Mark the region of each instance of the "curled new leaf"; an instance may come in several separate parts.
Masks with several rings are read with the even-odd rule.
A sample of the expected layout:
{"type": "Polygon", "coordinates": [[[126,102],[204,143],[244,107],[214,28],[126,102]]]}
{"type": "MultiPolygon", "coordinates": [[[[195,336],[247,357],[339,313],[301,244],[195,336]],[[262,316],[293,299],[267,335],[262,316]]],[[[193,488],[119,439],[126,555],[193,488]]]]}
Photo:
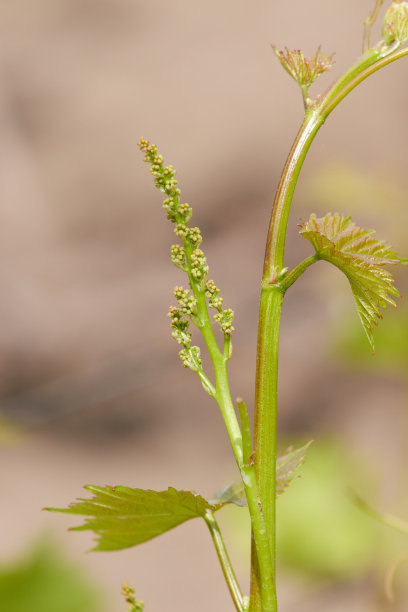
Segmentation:
{"type": "Polygon", "coordinates": [[[300,232],[302,236],[310,241],[314,247],[318,258],[326,260],[336,266],[347,276],[352,289],[361,323],[374,350],[373,331],[375,326],[382,317],[380,307],[385,308],[387,304],[396,305],[392,296],[399,297],[399,293],[394,286],[394,278],[383,266],[399,263],[399,259],[396,254],[386,242],[374,238],[374,230],[364,230],[352,222],[350,217],[328,213],[325,217],[317,218],[313,214],[308,221],[300,226],[300,232]]]}
{"type": "Polygon", "coordinates": [[[207,510],[217,511],[221,506],[211,504],[199,495],[190,491],[177,490],[171,487],[164,491],[159,491],[136,489],[122,486],[112,487],[102,487],[89,485],[84,488],[93,493],[94,497],[90,499],[80,499],[65,509],[46,508],[51,511],[86,516],[84,525],[72,528],[74,530],[92,530],[98,536],[97,545],[93,550],[104,551],[118,550],[134,546],[149,540],[191,519],[204,516],[207,510]]]}

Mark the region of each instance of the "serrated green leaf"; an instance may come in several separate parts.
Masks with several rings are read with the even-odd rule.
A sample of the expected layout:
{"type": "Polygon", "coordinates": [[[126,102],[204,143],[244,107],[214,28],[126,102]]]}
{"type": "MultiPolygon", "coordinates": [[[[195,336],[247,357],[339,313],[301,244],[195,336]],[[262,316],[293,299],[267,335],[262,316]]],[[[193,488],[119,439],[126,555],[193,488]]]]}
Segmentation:
{"type": "Polygon", "coordinates": [[[387,243],[374,238],[374,230],[364,230],[352,222],[350,217],[328,213],[325,217],[317,218],[312,214],[309,220],[300,226],[300,234],[312,243],[319,258],[328,261],[340,269],[346,276],[350,282],[360,319],[372,348],[374,349],[373,330],[382,317],[380,307],[384,308],[389,304],[396,306],[395,302],[392,296],[399,297],[399,293],[394,286],[394,278],[383,266],[399,263],[400,259],[387,243]]]}
{"type": "Polygon", "coordinates": [[[178,490],[170,487],[165,491],[159,491],[136,489],[123,486],[109,487],[102,487],[90,485],[84,487],[95,496],[90,499],[81,499],[71,504],[67,509],[45,508],[50,511],[82,515],[87,517],[84,524],[71,530],[92,530],[97,536],[97,546],[92,550],[105,551],[118,550],[138,545],[155,537],[191,519],[204,516],[207,510],[217,511],[221,504],[211,504],[195,492],[178,490]]]}
{"type": "MultiPolygon", "coordinates": [[[[282,455],[278,456],[276,463],[276,497],[282,494],[290,484],[296,475],[296,470],[300,468],[304,463],[307,451],[313,441],[309,441],[306,445],[297,449],[293,449],[293,447],[289,447],[282,455]]],[[[246,506],[247,504],[245,493],[242,481],[225,487],[219,490],[215,495],[216,502],[223,505],[228,503],[232,503],[238,506],[246,506]]]]}

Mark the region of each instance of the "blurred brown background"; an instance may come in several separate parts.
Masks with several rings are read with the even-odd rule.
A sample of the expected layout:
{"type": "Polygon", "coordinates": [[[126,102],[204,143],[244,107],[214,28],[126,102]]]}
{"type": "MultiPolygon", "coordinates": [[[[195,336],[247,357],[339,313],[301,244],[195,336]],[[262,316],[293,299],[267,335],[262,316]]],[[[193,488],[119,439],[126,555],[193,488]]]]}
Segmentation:
{"type": "MultiPolygon", "coordinates": [[[[0,561],[7,564],[20,557],[44,529],[55,534],[63,550],[105,589],[103,612],[118,612],[125,607],[119,596],[120,581],[129,580],[149,610],[233,610],[204,525],[191,523],[141,547],[121,553],[84,555],[92,540],[89,534],[66,535],[64,529],[76,521],[42,513],[43,505],[63,506],[80,495],[83,483],[165,488],[170,485],[210,495],[234,476],[234,466],[220,416],[192,373],[182,369],[166,316],[174,285],[185,281],[170,263],[169,250],[174,238],[136,143],[141,135],[151,140],[176,168],[184,199],[193,205],[195,223],[202,229],[211,275],[221,288],[225,303],[236,311],[233,358],[230,367],[233,392],[252,402],[259,285],[268,218],[279,174],[303,114],[300,93],[271,52],[270,44],[299,48],[311,55],[320,43],[327,54],[336,51],[335,73],[325,75],[311,91],[317,95],[361,53],[362,23],[374,4],[371,0],[311,1],[176,0],[4,0],[0,4],[0,360],[3,432],[1,449],[0,561]]],[[[379,477],[379,501],[388,509],[404,476],[406,368],[373,370],[368,342],[361,366],[353,369],[338,357],[336,341],[344,323],[356,316],[346,282],[337,272],[319,263],[287,295],[282,334],[280,385],[280,432],[285,441],[325,437],[328,432],[359,453],[379,477]]],[[[343,103],[321,131],[305,164],[290,221],[286,264],[293,266],[311,250],[297,234],[297,222],[310,214],[335,210],[352,215],[357,223],[376,228],[406,257],[407,197],[406,159],[407,125],[407,64],[403,59],[366,82],[343,103]]],[[[395,605],[377,602],[381,568],[342,582],[308,588],[298,576],[282,570],[281,612],[299,610],[406,610],[402,593],[395,605]]],[[[235,550],[244,584],[247,558],[235,550]]],[[[408,285],[401,270],[398,286],[408,285]]]]}

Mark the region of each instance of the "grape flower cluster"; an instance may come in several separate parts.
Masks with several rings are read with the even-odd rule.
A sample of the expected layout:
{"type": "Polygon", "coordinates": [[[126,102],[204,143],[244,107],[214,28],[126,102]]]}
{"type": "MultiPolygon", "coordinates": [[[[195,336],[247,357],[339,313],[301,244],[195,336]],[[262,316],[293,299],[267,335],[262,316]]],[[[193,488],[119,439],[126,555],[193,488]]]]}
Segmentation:
{"type": "Polygon", "coordinates": [[[166,197],[163,202],[163,207],[167,214],[167,218],[174,224],[174,232],[181,242],[171,246],[171,259],[174,265],[186,273],[189,279],[190,290],[179,286],[174,288],[174,294],[179,306],[171,306],[168,315],[171,321],[172,335],[182,348],[179,354],[184,366],[189,368],[198,373],[202,379],[202,365],[199,347],[191,345],[192,335],[188,328],[191,321],[199,328],[203,325],[202,319],[203,315],[202,309],[203,299],[210,308],[216,309],[214,318],[225,338],[229,338],[234,328],[232,324],[234,315],[233,310],[222,308],[223,300],[220,296],[220,291],[212,280],[208,280],[208,274],[209,270],[204,252],[200,248],[202,241],[200,229],[189,225],[192,214],[192,210],[189,204],[180,202],[181,193],[179,188],[175,170],[172,165],[165,166],[156,146],[141,138],[139,144],[141,151],[145,153],[144,161],[148,162],[151,166],[150,170],[154,178],[155,185],[166,197]]]}

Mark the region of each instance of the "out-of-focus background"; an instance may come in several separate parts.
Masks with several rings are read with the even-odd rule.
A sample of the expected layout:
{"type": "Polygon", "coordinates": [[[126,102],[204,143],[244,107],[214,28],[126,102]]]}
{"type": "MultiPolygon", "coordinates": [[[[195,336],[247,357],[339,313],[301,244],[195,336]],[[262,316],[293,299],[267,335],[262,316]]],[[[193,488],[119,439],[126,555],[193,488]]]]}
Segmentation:
{"type": "MultiPolygon", "coordinates": [[[[311,93],[322,91],[361,53],[362,22],[373,7],[373,0],[311,1],[176,0],[23,0],[0,3],[0,419],[0,610],[11,612],[118,612],[126,607],[119,593],[122,580],[130,582],[151,611],[176,609],[182,612],[233,609],[204,523],[194,521],[140,547],[117,553],[85,554],[93,542],[90,533],[66,534],[76,519],[42,512],[44,506],[64,506],[82,494],[82,484],[120,484],[145,488],[188,487],[208,496],[235,477],[235,468],[219,413],[192,373],[181,368],[166,316],[174,285],[185,281],[169,261],[169,248],[175,239],[136,143],[141,135],[156,143],[167,161],[175,165],[185,201],[193,205],[195,222],[202,230],[212,278],[222,288],[225,304],[235,310],[234,356],[230,363],[232,390],[252,404],[259,286],[268,218],[280,171],[303,114],[300,94],[271,51],[270,42],[312,54],[320,43],[324,52],[336,52],[336,69],[318,82],[311,93]]],[[[397,310],[390,309],[377,334],[377,354],[373,357],[357,319],[347,281],[323,262],[310,269],[286,297],[282,332],[280,382],[280,449],[315,438],[301,477],[279,501],[279,591],[282,611],[402,612],[408,605],[406,564],[395,573],[393,604],[384,595],[384,577],[394,560],[408,548],[408,540],[360,513],[346,492],[351,487],[378,509],[408,518],[408,417],[407,413],[408,311],[404,299],[397,310]]],[[[289,225],[287,263],[290,267],[312,251],[297,233],[297,224],[311,213],[341,212],[390,241],[401,254],[407,256],[408,186],[406,159],[408,91],[406,59],[373,76],[342,104],[320,132],[303,170],[289,225]]],[[[232,508],[219,514],[243,585],[247,587],[249,532],[243,509],[232,508]]],[[[406,294],[408,281],[400,269],[397,284],[406,294]]]]}

